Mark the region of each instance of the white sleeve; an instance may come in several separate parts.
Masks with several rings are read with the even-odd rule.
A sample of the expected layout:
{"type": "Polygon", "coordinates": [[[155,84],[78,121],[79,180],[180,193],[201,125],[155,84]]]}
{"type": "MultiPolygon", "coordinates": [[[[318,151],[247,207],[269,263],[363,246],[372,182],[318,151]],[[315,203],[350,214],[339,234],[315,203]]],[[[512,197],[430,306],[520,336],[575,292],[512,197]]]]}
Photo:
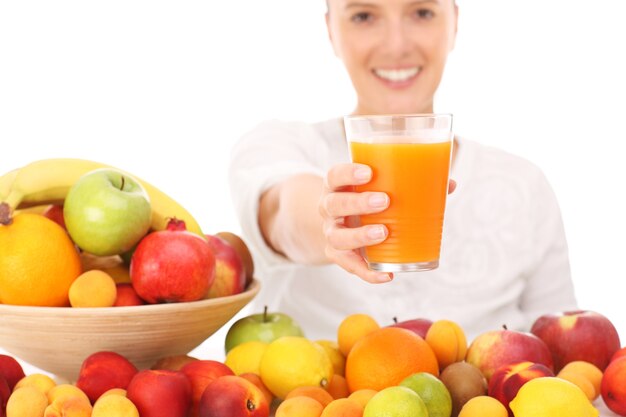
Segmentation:
{"type": "Polygon", "coordinates": [[[258,222],[259,199],[264,192],[274,185],[294,175],[308,173],[323,176],[326,172],[316,164],[315,156],[320,145],[313,135],[309,126],[302,123],[290,123],[275,121],[270,121],[262,124],[252,131],[242,137],[232,150],[229,172],[230,191],[235,210],[244,236],[257,256],[268,265],[289,262],[289,260],[275,252],[268,246],[263,237],[258,222]]]}
{"type": "Polygon", "coordinates": [[[535,268],[527,278],[527,285],[521,300],[521,308],[530,324],[542,314],[576,309],[577,305],[571,275],[566,237],[560,211],[556,197],[551,187],[543,174],[539,171],[534,182],[533,193],[534,201],[532,206],[533,214],[533,232],[534,240],[535,268]]]}

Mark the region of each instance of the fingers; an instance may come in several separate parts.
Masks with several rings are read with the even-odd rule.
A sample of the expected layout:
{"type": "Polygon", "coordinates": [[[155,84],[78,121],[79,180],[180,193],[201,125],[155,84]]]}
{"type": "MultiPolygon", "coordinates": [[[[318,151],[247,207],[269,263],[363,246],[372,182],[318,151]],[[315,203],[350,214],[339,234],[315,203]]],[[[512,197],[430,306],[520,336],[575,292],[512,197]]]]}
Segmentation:
{"type": "Polygon", "coordinates": [[[331,192],[323,195],[320,201],[320,213],[325,217],[341,217],[379,212],[387,208],[390,201],[387,194],[379,192],[365,192],[361,193],[341,192],[331,192]]]}
{"type": "Polygon", "coordinates": [[[331,226],[325,231],[327,243],[333,248],[337,250],[354,250],[362,247],[374,245],[382,242],[388,237],[388,229],[383,225],[371,225],[353,228],[345,227],[336,224],[331,226]]]}
{"type": "Polygon", "coordinates": [[[383,283],[391,281],[394,274],[370,270],[361,255],[354,251],[338,251],[330,249],[332,250],[327,251],[327,257],[333,262],[347,271],[357,276],[363,280],[370,283],[383,283]]]}
{"type": "Polygon", "coordinates": [[[453,193],[456,188],[457,184],[455,180],[451,179],[449,181],[448,194],[449,194],[453,193]]]}
{"type": "Polygon", "coordinates": [[[342,190],[349,186],[364,184],[370,181],[372,176],[372,170],[368,165],[349,163],[347,164],[339,164],[332,167],[328,172],[325,179],[325,185],[328,190],[333,191],[337,191],[342,190]]]}

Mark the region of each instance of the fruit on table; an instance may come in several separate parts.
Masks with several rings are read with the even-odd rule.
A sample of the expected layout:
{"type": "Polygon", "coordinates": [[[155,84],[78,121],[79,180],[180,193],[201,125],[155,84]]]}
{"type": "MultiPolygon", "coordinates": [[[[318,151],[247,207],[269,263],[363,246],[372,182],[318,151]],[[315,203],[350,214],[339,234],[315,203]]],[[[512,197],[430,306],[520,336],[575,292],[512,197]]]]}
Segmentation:
{"type": "Polygon", "coordinates": [[[291,417],[295,416],[302,417],[312,417],[316,416],[319,417],[323,411],[324,406],[314,399],[306,396],[298,396],[282,401],[278,406],[275,413],[275,417],[291,417]]]}
{"type": "Polygon", "coordinates": [[[1,375],[0,376],[0,416],[3,416],[4,411],[6,407],[7,402],[11,394],[11,390],[5,378],[1,375]]]}
{"type": "Polygon", "coordinates": [[[267,403],[271,405],[274,398],[274,396],[265,385],[261,379],[260,375],[253,373],[244,373],[237,375],[249,381],[259,388],[265,397],[267,401],[267,403]]]}
{"type": "Polygon", "coordinates": [[[509,410],[509,403],[516,395],[519,390],[525,383],[534,378],[550,376],[553,377],[554,373],[544,365],[527,361],[522,361],[503,365],[496,369],[489,382],[488,389],[489,396],[496,398],[509,410]]]}
{"type": "Polygon", "coordinates": [[[452,410],[452,402],[450,394],[446,387],[440,379],[431,374],[424,372],[419,372],[406,377],[399,385],[409,388],[416,392],[424,402],[428,410],[428,417],[450,417],[452,410]]]}
{"type": "Polygon", "coordinates": [[[314,386],[325,387],[333,376],[333,366],[322,347],[303,337],[295,336],[283,336],[270,343],[261,360],[260,369],[262,381],[273,394],[283,400],[291,390],[301,386],[314,386]]]}
{"type": "Polygon", "coordinates": [[[91,355],[84,360],[81,366],[78,379],[75,385],[79,388],[88,396],[92,403],[96,401],[103,393],[113,388],[118,388],[127,389],[130,382],[137,373],[137,368],[123,356],[114,352],[106,351],[100,351],[91,355]]]}
{"type": "Polygon", "coordinates": [[[466,356],[466,361],[478,367],[488,381],[497,368],[508,363],[523,361],[528,361],[545,365],[550,369],[553,369],[553,360],[549,350],[545,343],[538,337],[530,333],[504,329],[489,331],[481,334],[473,340],[468,349],[466,356]]]}
{"type": "Polygon", "coordinates": [[[376,417],[380,416],[391,417],[404,417],[408,416],[417,417],[429,417],[428,410],[422,399],[412,390],[406,387],[400,386],[390,386],[380,391],[370,399],[364,409],[363,417],[376,417]]]}
{"type": "Polygon", "coordinates": [[[80,396],[69,396],[64,396],[58,397],[47,406],[44,412],[44,417],[63,417],[67,416],[78,417],[92,417],[92,406],[89,400],[80,396]]]}
{"type": "Polygon", "coordinates": [[[336,375],[345,375],[345,356],[339,351],[339,347],[337,342],[330,340],[322,339],[314,342],[318,344],[323,347],[333,365],[334,373],[336,375]]]}
{"type": "Polygon", "coordinates": [[[6,410],[6,416],[9,417],[40,417],[44,415],[45,410],[48,405],[47,395],[37,388],[32,386],[27,386],[15,390],[11,395],[7,403],[6,410]]]}
{"type": "Polygon", "coordinates": [[[189,411],[191,406],[191,385],[187,377],[181,371],[157,370],[142,370],[135,375],[128,386],[127,391],[127,398],[132,401],[137,408],[141,417],[187,417],[189,411]]]}
{"type": "Polygon", "coordinates": [[[463,407],[457,417],[509,417],[509,412],[505,406],[501,402],[494,398],[486,395],[482,395],[470,399],[463,407]]]}
{"type": "Polygon", "coordinates": [[[270,405],[259,388],[249,381],[238,376],[227,376],[218,377],[207,386],[202,395],[199,404],[199,417],[268,417],[270,405]]]}
{"type": "Polygon", "coordinates": [[[181,369],[185,365],[190,362],[198,360],[197,358],[187,355],[172,355],[160,359],[151,366],[151,369],[156,370],[172,370],[176,371],[181,369]]]}
{"type": "Polygon", "coordinates": [[[202,394],[208,385],[217,378],[228,375],[234,375],[233,371],[227,366],[221,362],[213,360],[196,360],[188,363],[181,367],[180,372],[184,374],[190,382],[191,392],[191,416],[194,417],[198,416],[198,408],[202,394]]]}
{"type": "Polygon", "coordinates": [[[601,389],[602,398],[609,409],[622,416],[626,416],[626,357],[619,357],[610,363],[605,370],[602,378],[601,389]]]}
{"type": "Polygon", "coordinates": [[[268,343],[255,340],[241,343],[229,351],[225,358],[224,363],[237,375],[248,372],[260,374],[260,363],[263,355],[267,349],[268,343]]]}
{"type": "Polygon", "coordinates": [[[557,416],[580,417],[597,417],[599,412],[589,401],[582,391],[575,385],[562,379],[554,377],[541,377],[530,380],[521,387],[517,395],[510,403],[510,407],[516,417],[553,417],[557,416]]]}
{"type": "Polygon", "coordinates": [[[557,376],[578,385],[592,402],[601,394],[601,383],[603,375],[602,371],[597,367],[595,365],[585,361],[573,361],[565,365],[558,374],[557,376]]]}
{"type": "Polygon", "coordinates": [[[100,168],[88,172],[75,181],[70,188],[64,201],[63,210],[64,218],[67,230],[74,242],[83,250],[98,256],[115,255],[130,250],[150,229],[152,211],[148,194],[141,184],[131,176],[118,170],[110,168],[100,168]]]}
{"type": "Polygon", "coordinates": [[[530,331],[544,341],[548,347],[553,357],[555,370],[557,372],[571,361],[580,360],[592,363],[601,370],[605,369],[611,358],[621,346],[619,336],[615,328],[608,318],[594,311],[572,311],[560,313],[543,315],[536,319],[530,331]]]}
{"type": "Polygon", "coordinates": [[[57,385],[50,389],[47,393],[48,400],[50,404],[62,397],[79,397],[88,402],[90,401],[86,394],[80,389],[76,386],[68,383],[64,384],[57,385]]]}
{"type": "Polygon", "coordinates": [[[441,380],[449,391],[452,401],[452,417],[456,417],[465,404],[471,399],[478,396],[482,396],[487,394],[487,382],[481,371],[475,366],[466,362],[457,362],[450,365],[443,370],[440,376],[441,380]]]}
{"type": "Polygon", "coordinates": [[[215,279],[208,292],[208,298],[214,298],[237,294],[243,292],[246,284],[246,274],[243,262],[238,252],[225,240],[218,236],[210,235],[206,235],[207,243],[211,248],[215,257],[215,279]]]}
{"type": "Polygon", "coordinates": [[[12,391],[17,382],[25,376],[25,374],[22,367],[16,359],[11,356],[3,354],[0,354],[0,376],[4,377],[7,383],[10,390],[12,391]]]}
{"type": "Polygon", "coordinates": [[[134,404],[126,397],[122,395],[117,395],[108,395],[101,397],[95,402],[91,416],[92,417],[139,417],[139,412],[134,404]]]}
{"type": "Polygon", "coordinates": [[[325,407],[320,417],[362,417],[364,408],[361,404],[354,400],[347,398],[339,398],[334,400],[325,407]]]}
{"type": "Polygon", "coordinates": [[[117,291],[115,281],[106,273],[99,270],[92,270],[83,273],[77,277],[70,287],[69,294],[70,305],[73,307],[110,307],[114,305],[117,297],[117,291]]]}
{"type": "Polygon", "coordinates": [[[33,306],[69,306],[68,293],[69,287],[82,271],[79,256],[67,233],[57,224],[42,215],[26,213],[11,215],[9,206],[5,203],[0,203],[0,246],[2,253],[0,260],[0,303],[33,306]]]}
{"type": "Polygon", "coordinates": [[[426,335],[425,340],[429,345],[435,354],[438,360],[440,371],[452,363],[460,361],[464,359],[467,351],[467,342],[465,334],[462,328],[455,322],[448,320],[437,320],[429,328],[426,335]]]}
{"type": "Polygon", "coordinates": [[[266,305],[263,313],[249,315],[239,319],[231,325],[225,337],[225,349],[226,353],[236,346],[244,342],[255,340],[269,343],[282,336],[303,336],[303,332],[300,326],[290,317],[283,313],[268,313],[266,305]]]}
{"type": "Polygon", "coordinates": [[[285,400],[291,398],[300,396],[304,396],[312,398],[319,402],[322,406],[326,407],[334,399],[327,390],[319,386],[301,386],[293,389],[286,395],[285,400]]]}
{"type": "Polygon", "coordinates": [[[439,367],[436,357],[429,345],[421,338],[414,333],[406,329],[390,327],[384,327],[367,334],[355,343],[347,356],[345,374],[348,385],[351,392],[361,389],[367,388],[379,391],[387,387],[399,384],[405,378],[414,373],[421,372],[427,372],[436,376],[439,375],[439,367]]]}
{"type": "MultiPolygon", "coordinates": [[[[58,158],[34,161],[16,170],[10,172],[0,177],[0,190],[7,189],[6,195],[0,195],[14,209],[45,204],[62,204],[70,188],[80,177],[88,172],[98,168],[114,168],[102,163],[88,160],[78,159],[58,158]]],[[[151,230],[164,230],[170,218],[177,218],[186,222],[188,230],[204,238],[204,236],[197,222],[191,214],[173,199],[155,187],[139,178],[135,177],[148,193],[152,210],[151,230]]]]}
{"type": "Polygon", "coordinates": [[[381,328],[380,326],[374,318],[367,314],[356,313],[346,316],[340,323],[337,330],[337,341],[339,350],[341,354],[347,357],[350,351],[356,342],[365,336],[381,328]]]}
{"type": "Polygon", "coordinates": [[[426,334],[433,323],[434,322],[430,320],[425,318],[419,318],[402,321],[398,322],[394,316],[394,324],[390,325],[390,327],[400,327],[414,332],[425,340],[426,334]]]}
{"type": "Polygon", "coordinates": [[[130,274],[133,287],[139,296],[148,303],[177,302],[186,302],[204,299],[215,278],[215,259],[210,247],[205,240],[187,231],[184,222],[176,219],[171,219],[166,229],[150,233],[140,241],[131,259],[130,274]]]}

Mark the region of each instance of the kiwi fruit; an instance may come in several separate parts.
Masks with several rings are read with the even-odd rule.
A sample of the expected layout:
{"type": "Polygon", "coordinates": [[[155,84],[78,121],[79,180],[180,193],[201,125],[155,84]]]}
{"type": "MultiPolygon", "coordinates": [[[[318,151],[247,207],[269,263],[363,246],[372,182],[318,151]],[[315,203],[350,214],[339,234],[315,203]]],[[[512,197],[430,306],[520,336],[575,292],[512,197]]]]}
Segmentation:
{"type": "Polygon", "coordinates": [[[465,403],[474,397],[487,394],[487,382],[480,370],[475,366],[465,362],[456,362],[446,367],[441,373],[440,378],[450,393],[452,400],[452,412],[451,417],[457,417],[461,409],[465,403]]]}

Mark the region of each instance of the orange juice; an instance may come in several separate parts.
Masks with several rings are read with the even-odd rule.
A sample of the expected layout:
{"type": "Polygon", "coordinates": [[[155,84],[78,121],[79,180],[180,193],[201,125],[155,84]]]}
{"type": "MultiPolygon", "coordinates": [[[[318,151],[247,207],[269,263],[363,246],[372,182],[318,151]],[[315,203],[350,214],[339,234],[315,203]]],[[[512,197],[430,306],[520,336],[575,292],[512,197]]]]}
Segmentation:
{"type": "Polygon", "coordinates": [[[433,143],[391,143],[387,139],[384,143],[372,143],[350,142],[352,161],[370,166],[373,172],[372,180],[367,184],[356,187],[356,192],[371,191],[379,191],[387,193],[390,199],[390,206],[381,213],[360,216],[362,225],[383,224],[388,228],[389,234],[385,242],[365,248],[368,263],[394,263],[405,264],[435,262],[439,259],[444,213],[447,193],[451,150],[451,142],[433,143]]]}

